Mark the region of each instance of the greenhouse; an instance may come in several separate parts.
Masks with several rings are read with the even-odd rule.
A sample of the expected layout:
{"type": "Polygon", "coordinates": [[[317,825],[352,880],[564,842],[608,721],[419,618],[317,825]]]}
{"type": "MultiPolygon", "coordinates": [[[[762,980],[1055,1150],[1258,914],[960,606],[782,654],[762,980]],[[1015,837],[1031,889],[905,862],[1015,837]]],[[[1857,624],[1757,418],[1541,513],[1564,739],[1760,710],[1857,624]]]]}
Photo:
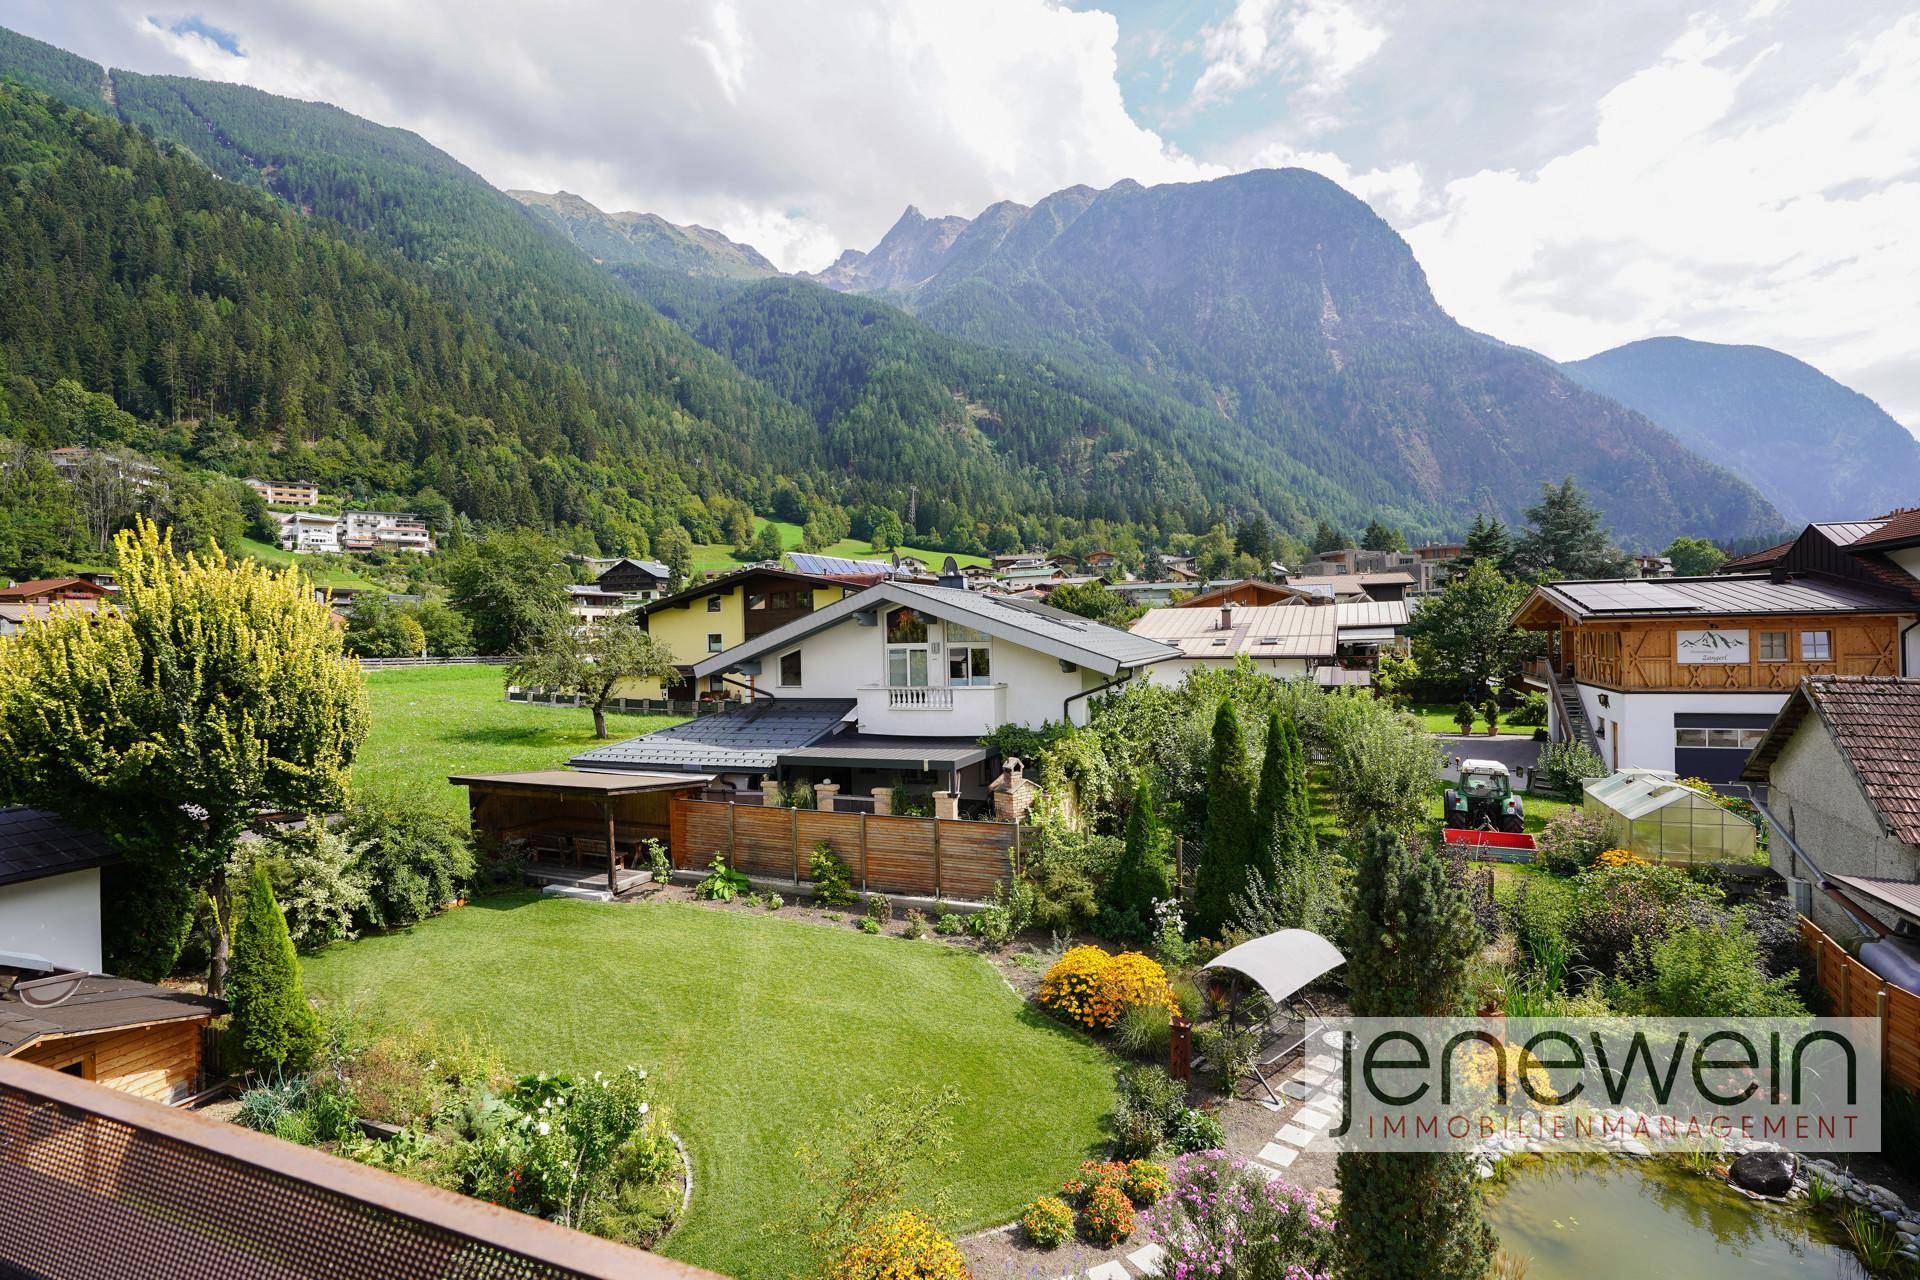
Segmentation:
{"type": "Polygon", "coordinates": [[[1680,783],[1672,772],[1629,768],[1585,783],[1584,811],[1606,823],[1613,847],[1621,848],[1649,861],[1668,863],[1742,863],[1755,861],[1757,829],[1751,822],[1717,804],[1712,797],[1680,783]]]}

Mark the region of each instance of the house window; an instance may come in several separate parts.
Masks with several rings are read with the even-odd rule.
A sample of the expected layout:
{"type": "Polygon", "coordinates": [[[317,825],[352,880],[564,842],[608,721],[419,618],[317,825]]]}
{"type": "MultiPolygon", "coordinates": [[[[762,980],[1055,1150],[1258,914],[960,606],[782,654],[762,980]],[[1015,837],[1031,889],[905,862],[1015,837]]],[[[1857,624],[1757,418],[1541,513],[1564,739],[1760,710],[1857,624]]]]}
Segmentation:
{"type": "Polygon", "coordinates": [[[795,649],[781,656],[779,660],[779,684],[784,687],[796,687],[802,685],[802,667],[801,650],[795,649]]]}
{"type": "Polygon", "coordinates": [[[722,652],[724,647],[722,633],[709,633],[707,637],[707,652],[712,653],[722,652]]]}
{"type": "Polygon", "coordinates": [[[1761,631],[1758,637],[1758,652],[1759,660],[1765,662],[1784,662],[1789,660],[1788,632],[1783,631],[1761,631]]]}
{"type": "Polygon", "coordinates": [[[1823,631],[1804,631],[1800,633],[1801,658],[1803,662],[1828,662],[1832,660],[1831,641],[1831,632],[1823,631]]]}
{"type": "Polygon", "coordinates": [[[721,597],[714,595],[708,597],[706,601],[706,608],[707,612],[720,612],[722,607],[721,597]]]}
{"type": "Polygon", "coordinates": [[[946,626],[946,641],[948,648],[949,684],[957,686],[992,684],[990,638],[984,633],[963,625],[949,622],[946,626]]]}
{"type": "Polygon", "coordinates": [[[775,591],[769,595],[769,607],[774,610],[785,610],[792,607],[791,593],[784,591],[775,591]]]}
{"type": "Polygon", "coordinates": [[[890,687],[925,687],[928,683],[928,624],[925,616],[910,608],[902,607],[889,612],[886,620],[887,682],[890,687]]]}
{"type": "Polygon", "coordinates": [[[1704,748],[1735,749],[1749,752],[1765,738],[1766,730],[1761,728],[1682,728],[1675,729],[1675,746],[1681,748],[1704,748]]]}
{"type": "Polygon", "coordinates": [[[746,608],[750,611],[763,611],[767,608],[768,600],[766,593],[749,593],[746,598],[746,608]]]}

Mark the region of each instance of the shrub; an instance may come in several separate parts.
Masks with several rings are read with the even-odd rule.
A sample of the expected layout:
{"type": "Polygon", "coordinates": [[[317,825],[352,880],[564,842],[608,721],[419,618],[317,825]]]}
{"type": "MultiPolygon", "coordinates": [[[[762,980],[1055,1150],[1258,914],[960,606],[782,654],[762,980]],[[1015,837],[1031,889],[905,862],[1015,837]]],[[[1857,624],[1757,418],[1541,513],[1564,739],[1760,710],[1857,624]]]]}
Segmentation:
{"type": "Polygon", "coordinates": [[[1043,977],[1037,996],[1039,1004],[1089,1028],[1103,1026],[1098,1002],[1101,978],[1110,957],[1102,948],[1082,945],[1071,948],[1052,965],[1043,977]]]}
{"type": "Polygon", "coordinates": [[[821,841],[814,846],[809,854],[808,865],[816,902],[826,908],[846,908],[854,905],[859,898],[852,889],[851,872],[847,865],[826,841],[821,841]]]}
{"type": "Polygon", "coordinates": [[[319,1023],[305,996],[294,951],[285,921],[263,870],[256,868],[236,909],[226,996],[231,1008],[231,1030],[243,1064],[258,1071],[302,1070],[312,1061],[320,1046],[319,1023]]]}
{"type": "Polygon", "coordinates": [[[1621,848],[1610,848],[1601,852],[1595,860],[1595,866],[1604,869],[1632,866],[1642,866],[1651,865],[1649,861],[1640,857],[1629,850],[1621,848]]]}
{"type": "Polygon", "coordinates": [[[1154,1161],[1143,1159],[1134,1159],[1127,1163],[1121,1186],[1136,1207],[1144,1208],[1156,1202],[1168,1190],[1168,1175],[1166,1167],[1154,1161]]]}
{"type": "Polygon", "coordinates": [[[1538,727],[1547,725],[1549,717],[1545,693],[1536,691],[1524,694],[1517,701],[1514,707],[1507,717],[1510,723],[1521,726],[1538,727]]]}
{"type": "Polygon", "coordinates": [[[1561,810],[1548,820],[1537,841],[1545,868],[1557,874],[1572,875],[1589,867],[1612,842],[1605,821],[1576,808],[1561,810]]]}
{"type": "Polygon", "coordinates": [[[1258,1031],[1251,1027],[1233,1027],[1222,1018],[1197,1027],[1194,1034],[1194,1048],[1205,1060],[1216,1088],[1222,1092],[1229,1092],[1240,1077],[1250,1070],[1258,1053],[1260,1037],[1258,1031]]]}
{"type": "Polygon", "coordinates": [[[1712,916],[1719,894],[1702,886],[1678,869],[1639,863],[1620,865],[1599,864],[1574,879],[1574,901],[1567,936],[1584,964],[1610,977],[1616,973],[1636,944],[1651,946],[1680,924],[1712,916]]]}
{"type": "Polygon", "coordinates": [[[1218,1114],[1214,1111],[1192,1108],[1185,1109],[1168,1131],[1167,1146],[1179,1155],[1224,1148],[1226,1144],[1224,1125],[1218,1114]]]}
{"type": "Polygon", "coordinates": [[[1083,1211],[1086,1234],[1091,1242],[1106,1246],[1112,1246],[1129,1237],[1135,1229],[1135,1208],[1121,1187],[1113,1185],[1100,1185],[1089,1191],[1083,1211]]]}
{"type": "Polygon", "coordinates": [[[367,884],[367,900],[357,919],[363,928],[388,929],[408,926],[436,913],[463,894],[475,875],[475,855],[464,824],[434,810],[373,801],[354,804],[348,811],[340,831],[357,848],[367,884]]]}
{"type": "Polygon", "coordinates": [[[1158,1010],[1162,1018],[1171,1016],[1175,1009],[1165,972],[1158,962],[1140,952],[1124,952],[1109,959],[1099,975],[1096,1001],[1104,1019],[1102,1025],[1110,1026],[1125,1010],[1138,1006],[1147,1006],[1158,1010]]]}
{"type": "Polygon", "coordinates": [[[1170,1142],[1170,1137],[1187,1112],[1185,1087],[1162,1067],[1139,1065],[1122,1068],[1117,1075],[1114,1128],[1116,1153],[1129,1159],[1149,1156],[1170,1142]]]}
{"type": "Polygon", "coordinates": [[[865,916],[883,927],[892,921],[892,903],[886,896],[877,893],[868,895],[865,900],[865,916]]]}
{"type": "Polygon", "coordinates": [[[864,933],[871,935],[879,935],[882,931],[882,927],[878,919],[870,915],[859,919],[858,928],[864,933]]]}
{"type": "Polygon", "coordinates": [[[1481,717],[1485,722],[1489,733],[1497,733],[1499,725],[1500,709],[1497,701],[1490,696],[1481,706],[1481,717]]]}
{"type": "Polygon", "coordinates": [[[1648,1016],[1737,1018],[1805,1016],[1806,1010],[1794,991],[1794,975],[1769,978],[1762,967],[1758,942],[1739,912],[1726,919],[1682,925],[1651,946],[1639,943],[1623,968],[1632,975],[1617,981],[1611,999],[1624,1012],[1648,1016]]]}
{"type": "Polygon", "coordinates": [[[314,815],[299,827],[277,827],[260,845],[254,862],[263,869],[284,914],[288,934],[297,950],[313,951],[333,942],[355,938],[354,917],[364,914],[369,901],[368,877],[360,862],[360,851],[339,834],[328,829],[322,819],[314,815]]]}
{"type": "Polygon", "coordinates": [[[727,866],[723,855],[715,855],[708,874],[695,888],[695,896],[700,899],[724,902],[731,901],[750,890],[750,882],[744,874],[727,866]]]}
{"type": "Polygon", "coordinates": [[[1063,1183],[1061,1194],[1070,1204],[1081,1205],[1095,1189],[1103,1187],[1118,1187],[1124,1175],[1124,1165],[1120,1162],[1088,1160],[1082,1162],[1077,1173],[1063,1183]]]}
{"type": "Polygon", "coordinates": [[[1463,700],[1454,708],[1453,719],[1460,734],[1465,735],[1471,733],[1477,716],[1477,712],[1470,701],[1463,700]]]}
{"type": "Polygon", "coordinates": [[[942,936],[959,936],[969,932],[968,917],[956,913],[948,912],[939,915],[934,924],[934,932],[942,936]]]}
{"type": "Polygon", "coordinates": [[[1131,1056],[1150,1062],[1165,1061],[1169,1052],[1171,1036],[1170,1014],[1158,1005],[1143,1002],[1123,1009],[1115,1024],[1115,1038],[1118,1048],[1131,1056]]]}
{"type": "Polygon", "coordinates": [[[1028,1205],[1021,1217],[1021,1224],[1029,1240],[1039,1247],[1049,1249],[1057,1247],[1072,1235],[1074,1226],[1074,1213],[1067,1203],[1055,1196],[1041,1196],[1028,1205]]]}
{"type": "Polygon", "coordinates": [[[924,1216],[914,1210],[901,1210],[884,1217],[859,1233],[827,1270],[828,1280],[966,1280],[969,1272],[959,1248],[924,1216]]]}
{"type": "Polygon", "coordinates": [[[1323,1276],[1330,1271],[1335,1249],[1336,1221],[1317,1197],[1279,1180],[1269,1181],[1242,1161],[1217,1150],[1180,1157],[1169,1169],[1169,1193],[1140,1219],[1141,1235],[1165,1251],[1159,1274],[1167,1276],[1229,1276],[1285,1278],[1323,1276]]]}
{"type": "Polygon", "coordinates": [[[1583,743],[1569,739],[1561,742],[1550,743],[1542,749],[1533,775],[1547,791],[1575,798],[1582,792],[1582,783],[1587,779],[1607,776],[1609,770],[1601,758],[1583,743]]]}
{"type": "Polygon", "coordinates": [[[673,870],[667,846],[657,839],[650,838],[643,842],[642,847],[648,860],[652,877],[655,883],[666,884],[671,883],[673,870]]]}
{"type": "Polygon", "coordinates": [[[926,917],[923,911],[915,909],[909,909],[906,913],[906,926],[903,936],[909,939],[920,939],[926,935],[928,928],[926,917]]]}

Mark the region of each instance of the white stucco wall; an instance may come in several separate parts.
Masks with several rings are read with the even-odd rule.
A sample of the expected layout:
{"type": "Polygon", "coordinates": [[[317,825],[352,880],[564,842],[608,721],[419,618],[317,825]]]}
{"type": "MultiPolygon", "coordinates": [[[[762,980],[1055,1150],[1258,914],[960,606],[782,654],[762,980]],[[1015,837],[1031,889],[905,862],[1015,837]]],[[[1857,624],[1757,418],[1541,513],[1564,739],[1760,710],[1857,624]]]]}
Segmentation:
{"type": "Polygon", "coordinates": [[[0,887],[0,950],[44,957],[59,966],[96,972],[102,968],[100,871],[95,868],[0,887]]]}
{"type": "MultiPolygon", "coordinates": [[[[1233,659],[1177,658],[1152,665],[1145,669],[1144,675],[1154,683],[1173,685],[1181,683],[1190,671],[1231,667],[1233,659]]],[[[1276,679],[1302,679],[1308,676],[1307,660],[1300,658],[1266,658],[1253,660],[1254,668],[1276,679]]]]}
{"type": "Polygon", "coordinates": [[[1675,768],[1675,715],[1680,714],[1775,714],[1785,702],[1787,693],[1621,693],[1579,683],[1578,690],[1589,723],[1598,729],[1603,720],[1607,726],[1600,742],[1603,760],[1611,767],[1671,770],[1675,768]],[[1615,748],[1616,721],[1619,741],[1616,761],[1615,748]],[[1599,699],[1604,693],[1609,705],[1601,707],[1599,699]]]}
{"type": "MultiPolygon", "coordinates": [[[[997,637],[990,641],[993,685],[955,687],[952,710],[890,710],[885,693],[887,670],[884,628],[860,625],[850,617],[793,645],[766,655],[757,685],[777,697],[849,698],[858,700],[858,729],[868,733],[933,736],[979,736],[1007,722],[1033,727],[1062,718],[1066,698],[1104,682],[1104,676],[1079,669],[1064,673],[1055,657],[997,637]],[[802,682],[798,687],[780,684],[780,657],[798,647],[802,656],[802,682]]],[[[941,646],[929,655],[929,688],[945,688],[948,672],[945,624],[936,619],[929,626],[929,640],[941,646]]],[[[1085,723],[1087,698],[1071,707],[1076,723],[1085,723]]]]}
{"type": "MultiPolygon", "coordinates": [[[[1806,717],[1772,766],[1767,808],[1793,840],[1824,873],[1902,880],[1920,879],[1920,848],[1902,842],[1887,834],[1849,766],[1816,716],[1806,717]]],[[[1830,935],[1843,939],[1859,934],[1862,929],[1823,893],[1813,895],[1813,920],[1830,935]]],[[[1796,863],[1785,841],[1775,841],[1770,851],[1773,866],[1781,875],[1810,878],[1809,869],[1796,863]]]]}

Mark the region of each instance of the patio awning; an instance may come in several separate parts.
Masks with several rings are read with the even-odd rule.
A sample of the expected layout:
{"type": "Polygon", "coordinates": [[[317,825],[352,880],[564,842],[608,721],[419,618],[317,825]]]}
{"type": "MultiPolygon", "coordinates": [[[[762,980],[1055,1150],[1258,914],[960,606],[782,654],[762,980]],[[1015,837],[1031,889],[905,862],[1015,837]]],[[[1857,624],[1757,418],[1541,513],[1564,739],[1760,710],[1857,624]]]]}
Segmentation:
{"type": "Polygon", "coordinates": [[[783,752],[778,762],[784,766],[835,767],[888,770],[892,769],[947,772],[984,761],[992,752],[971,738],[938,738],[856,733],[841,733],[807,746],[783,752]]]}
{"type": "Polygon", "coordinates": [[[1205,967],[1232,970],[1252,978],[1278,1006],[1317,978],[1345,963],[1344,956],[1324,937],[1307,930],[1287,929],[1230,948],[1205,967]]]}
{"type": "Polygon", "coordinates": [[[681,773],[605,772],[554,769],[514,773],[475,775],[451,775],[448,780],[451,784],[486,790],[604,799],[652,792],[685,790],[702,786],[713,780],[713,776],[681,773]]]}
{"type": "Polygon", "coordinates": [[[1906,881],[1835,874],[1827,877],[1830,882],[1866,902],[1880,907],[1908,920],[1920,923],[1920,883],[1906,881]]]}
{"type": "Polygon", "coordinates": [[[1329,666],[1321,666],[1314,673],[1316,685],[1323,688],[1354,687],[1364,687],[1372,684],[1374,673],[1365,669],[1352,669],[1329,666]]]}

